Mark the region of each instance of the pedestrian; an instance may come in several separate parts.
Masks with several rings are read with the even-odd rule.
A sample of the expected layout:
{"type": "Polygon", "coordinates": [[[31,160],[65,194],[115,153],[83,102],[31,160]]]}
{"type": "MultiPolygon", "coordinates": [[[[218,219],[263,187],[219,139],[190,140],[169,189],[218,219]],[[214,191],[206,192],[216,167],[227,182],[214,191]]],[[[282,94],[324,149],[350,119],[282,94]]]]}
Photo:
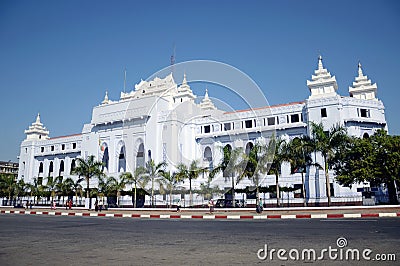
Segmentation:
{"type": "Polygon", "coordinates": [[[65,202],[65,207],[67,211],[69,203],[69,202],[68,198],[65,202]]]}
{"type": "Polygon", "coordinates": [[[179,199],[179,201],[177,203],[177,212],[181,212],[180,207],[181,209],[181,199],[179,199]]]}
{"type": "Polygon", "coordinates": [[[52,203],[52,208],[50,208],[56,210],[56,203],[54,199],[52,203]]]}
{"type": "Polygon", "coordinates": [[[210,199],[209,203],[210,213],[211,215],[214,211],[214,204],[213,199],[210,199]]]}
{"type": "Polygon", "coordinates": [[[100,212],[101,212],[103,208],[103,204],[102,200],[101,199],[99,203],[99,207],[98,207],[100,212]]]}
{"type": "Polygon", "coordinates": [[[95,210],[97,213],[98,209],[98,202],[96,198],[95,205],[95,210]]]}
{"type": "Polygon", "coordinates": [[[260,198],[257,206],[256,207],[256,212],[258,213],[262,213],[263,209],[263,203],[261,198],[260,198]]]}
{"type": "Polygon", "coordinates": [[[69,199],[68,203],[69,209],[70,211],[72,208],[72,199],[69,199]]]}
{"type": "Polygon", "coordinates": [[[32,205],[32,201],[30,201],[30,208],[31,210],[33,206],[32,205]]]}

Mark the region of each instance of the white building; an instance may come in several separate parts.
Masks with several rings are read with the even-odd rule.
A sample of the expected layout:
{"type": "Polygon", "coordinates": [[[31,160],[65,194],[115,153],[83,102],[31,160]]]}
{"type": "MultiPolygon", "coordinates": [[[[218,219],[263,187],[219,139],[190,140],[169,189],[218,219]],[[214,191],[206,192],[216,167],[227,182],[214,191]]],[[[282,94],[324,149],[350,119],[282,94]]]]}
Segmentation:
{"type": "MultiPolygon", "coordinates": [[[[101,104],[93,108],[91,121],[84,125],[81,133],[70,136],[50,138],[38,115],[35,122],[25,131],[26,139],[22,142],[19,160],[19,177],[30,183],[34,177],[41,179],[51,176],[55,177],[59,176],[68,177],[77,157],[85,157],[93,155],[105,165],[104,171],[109,175],[118,176],[121,172],[130,171],[152,159],[156,162],[167,161],[172,171],[178,162],[188,163],[196,159],[211,167],[221,160],[221,147],[227,145],[249,149],[255,141],[267,138],[274,132],[279,137],[289,138],[309,134],[309,122],[321,123],[328,129],[335,125],[339,124],[347,128],[349,134],[361,137],[371,135],[378,129],[387,128],[383,103],[376,98],[377,86],[363,74],[361,65],[358,66],[358,75],[349,90],[350,97],[337,95],[338,86],[335,78],[323,66],[321,57],[319,57],[317,71],[307,83],[311,95],[304,101],[248,110],[226,112],[216,108],[206,92],[201,103],[196,103],[196,97],[187,83],[185,74],[181,86],[176,84],[171,74],[164,78],[156,78],[150,81],[142,81],[135,86],[135,90],[127,93],[122,92],[119,101],[109,101],[107,93],[101,104]]],[[[322,204],[327,201],[325,189],[325,171],[312,168],[307,172],[305,180],[306,197],[309,204],[322,204]]],[[[333,195],[332,204],[361,204],[361,193],[357,191],[357,185],[351,188],[343,187],[336,183],[332,172],[330,176],[333,195]]],[[[283,170],[279,185],[301,189],[301,174],[291,174],[288,165],[283,170]]],[[[223,179],[222,175],[213,180],[211,184],[224,188],[231,187],[231,181],[223,179]]],[[[291,204],[301,204],[302,200],[296,197],[302,193],[290,192],[283,196],[284,201],[287,197],[291,204]]],[[[266,176],[262,180],[261,186],[275,185],[275,176],[266,176]]],[[[242,188],[253,185],[250,180],[243,180],[237,187],[242,188]]],[[[193,183],[198,188],[205,178],[200,178],[193,183]]],[[[266,193],[266,203],[271,203],[275,201],[266,193]]],[[[92,186],[96,186],[94,179],[92,186]]]]}

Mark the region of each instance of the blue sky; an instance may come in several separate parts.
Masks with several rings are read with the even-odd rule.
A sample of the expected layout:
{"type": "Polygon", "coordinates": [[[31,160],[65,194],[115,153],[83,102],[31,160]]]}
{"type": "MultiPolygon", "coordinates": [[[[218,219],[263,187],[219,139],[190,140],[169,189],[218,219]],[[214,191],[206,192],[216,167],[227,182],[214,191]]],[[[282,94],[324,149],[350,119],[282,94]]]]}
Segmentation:
{"type": "MultiPolygon", "coordinates": [[[[176,48],[176,62],[200,59],[216,60],[236,67],[248,74],[263,90],[270,104],[277,104],[304,100],[310,95],[305,81],[310,78],[317,66],[317,56],[322,53],[325,67],[337,78],[340,95],[348,95],[348,89],[357,73],[357,62],[362,62],[364,74],[378,84],[378,98],[384,102],[390,134],[400,134],[400,122],[398,118],[400,55],[400,2],[396,1],[174,1],[15,1],[1,0],[0,5],[0,91],[1,95],[0,160],[16,160],[25,129],[35,120],[36,114],[40,112],[42,121],[49,130],[51,137],[80,133],[84,124],[90,121],[92,107],[100,103],[108,89],[110,98],[116,100],[123,88],[125,67],[127,71],[127,88],[132,89],[133,85],[169,64],[174,44],[176,48]]],[[[194,91],[203,95],[205,88],[193,86],[194,91]]]]}

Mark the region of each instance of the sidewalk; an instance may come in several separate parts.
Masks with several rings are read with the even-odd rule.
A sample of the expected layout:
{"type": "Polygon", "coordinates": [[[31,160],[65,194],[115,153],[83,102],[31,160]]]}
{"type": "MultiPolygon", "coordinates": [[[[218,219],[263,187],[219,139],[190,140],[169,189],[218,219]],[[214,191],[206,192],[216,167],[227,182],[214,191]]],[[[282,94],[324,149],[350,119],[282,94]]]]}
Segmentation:
{"type": "Polygon", "coordinates": [[[311,219],[315,218],[319,219],[344,218],[367,218],[400,217],[400,204],[393,206],[361,206],[320,208],[322,207],[305,207],[283,208],[265,208],[262,214],[257,214],[255,209],[246,208],[220,209],[216,208],[212,215],[207,208],[197,209],[186,208],[177,213],[175,209],[159,208],[140,208],[135,209],[121,208],[115,208],[100,212],[78,208],[74,208],[70,211],[60,207],[55,210],[43,207],[24,210],[25,209],[0,206],[0,214],[49,215],[60,216],[78,216],[101,217],[115,217],[155,219],[311,219]]]}

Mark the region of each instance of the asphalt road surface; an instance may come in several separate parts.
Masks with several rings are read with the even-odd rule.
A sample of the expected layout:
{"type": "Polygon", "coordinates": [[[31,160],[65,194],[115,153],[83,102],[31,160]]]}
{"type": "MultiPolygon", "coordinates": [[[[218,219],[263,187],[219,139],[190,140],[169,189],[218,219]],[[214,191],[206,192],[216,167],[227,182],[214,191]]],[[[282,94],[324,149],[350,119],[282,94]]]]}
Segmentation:
{"type": "Polygon", "coordinates": [[[295,265],[302,264],[325,265],[394,265],[400,265],[400,222],[399,218],[320,220],[316,219],[274,220],[261,221],[249,220],[230,221],[224,220],[166,220],[148,219],[45,216],[9,214],[0,216],[0,265],[154,265],[295,265]],[[362,252],[366,249],[372,249],[368,257],[374,259],[376,254],[383,254],[387,258],[395,254],[397,261],[367,261],[362,258],[362,252]],[[359,250],[360,261],[353,260],[350,253],[347,261],[345,256],[340,260],[340,252],[346,253],[349,248],[359,250]],[[329,254],[337,259],[329,259],[328,251],[324,253],[324,260],[317,260],[324,248],[328,250],[330,246],[338,251],[329,254]],[[301,261],[301,254],[305,250],[316,249],[316,261],[304,253],[305,258],[301,261]],[[272,249],[286,249],[280,256],[288,260],[280,260],[277,256],[277,251],[270,256],[272,249]],[[265,245],[267,245],[268,255],[264,260],[257,258],[265,256],[265,245]],[[347,242],[347,246],[339,246],[338,237],[342,237],[340,245],[347,242]],[[300,261],[297,261],[296,253],[293,249],[298,250],[300,261]]]}

